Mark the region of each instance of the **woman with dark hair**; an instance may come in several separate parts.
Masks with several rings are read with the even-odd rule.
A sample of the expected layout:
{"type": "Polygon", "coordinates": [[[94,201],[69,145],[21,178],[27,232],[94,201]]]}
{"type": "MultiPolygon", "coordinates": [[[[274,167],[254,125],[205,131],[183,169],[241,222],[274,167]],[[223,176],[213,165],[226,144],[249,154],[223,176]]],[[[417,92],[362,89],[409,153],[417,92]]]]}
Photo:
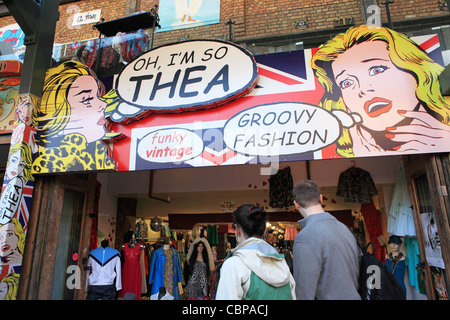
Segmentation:
{"type": "Polygon", "coordinates": [[[81,45],[76,52],[76,54],[72,59],[73,61],[77,61],[82,63],[86,65],[89,54],[89,50],[86,45],[81,45]]]}
{"type": "Polygon", "coordinates": [[[266,213],[261,207],[250,204],[246,204],[241,206],[233,212],[233,227],[236,233],[237,247],[231,250],[229,255],[224,262],[220,270],[220,279],[218,285],[216,296],[216,300],[295,300],[295,283],[291,273],[283,255],[280,255],[275,248],[262,239],[264,235],[266,227],[266,213]]]}
{"type": "Polygon", "coordinates": [[[189,273],[189,279],[187,285],[187,295],[188,299],[202,299],[209,296],[209,280],[211,272],[210,259],[209,253],[210,249],[208,244],[206,238],[197,238],[191,246],[187,257],[188,261],[189,273]]]}

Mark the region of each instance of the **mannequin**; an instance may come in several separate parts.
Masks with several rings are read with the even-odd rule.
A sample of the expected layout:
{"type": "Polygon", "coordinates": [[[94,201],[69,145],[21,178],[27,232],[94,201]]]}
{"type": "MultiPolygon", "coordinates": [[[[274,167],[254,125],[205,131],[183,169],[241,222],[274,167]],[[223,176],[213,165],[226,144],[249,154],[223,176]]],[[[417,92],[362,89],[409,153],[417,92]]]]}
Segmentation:
{"type": "Polygon", "coordinates": [[[167,292],[165,287],[163,286],[164,287],[160,287],[158,292],[154,294],[150,297],[150,300],[173,300],[174,298],[173,296],[168,293],[167,292]]]}
{"type": "Polygon", "coordinates": [[[85,300],[95,300],[99,299],[104,300],[115,300],[117,291],[122,290],[120,252],[117,250],[109,247],[109,241],[104,239],[101,243],[101,247],[95,249],[90,252],[87,267],[88,271],[87,282],[89,285],[88,293],[85,300]]]}
{"type": "Polygon", "coordinates": [[[390,249],[390,253],[386,255],[385,263],[389,270],[394,274],[402,288],[406,297],[406,289],[404,281],[405,274],[406,268],[406,259],[404,255],[400,250],[400,246],[402,242],[401,238],[395,235],[390,235],[388,242],[390,249]]]}
{"type": "Polygon", "coordinates": [[[164,237],[164,244],[163,246],[164,250],[168,250],[170,247],[170,241],[169,237],[164,237]]]}
{"type": "Polygon", "coordinates": [[[169,238],[165,236],[163,246],[152,253],[152,260],[149,272],[149,284],[152,284],[151,296],[159,292],[160,287],[165,287],[167,293],[174,297],[175,300],[181,300],[181,285],[182,281],[180,260],[179,253],[170,243],[169,238]]]}
{"type": "Polygon", "coordinates": [[[210,258],[212,261],[212,252],[208,244],[207,238],[197,238],[192,244],[187,257],[189,266],[189,278],[187,286],[187,295],[188,299],[197,299],[207,297],[209,296],[209,278],[211,273],[210,264],[210,258]]]}

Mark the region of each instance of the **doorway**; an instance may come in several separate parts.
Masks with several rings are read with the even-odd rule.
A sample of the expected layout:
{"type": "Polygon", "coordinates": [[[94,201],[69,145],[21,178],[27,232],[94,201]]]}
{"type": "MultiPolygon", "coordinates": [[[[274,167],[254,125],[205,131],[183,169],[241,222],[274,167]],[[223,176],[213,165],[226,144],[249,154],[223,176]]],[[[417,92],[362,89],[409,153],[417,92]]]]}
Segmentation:
{"type": "Polygon", "coordinates": [[[53,280],[51,300],[73,300],[76,288],[80,289],[80,278],[81,274],[79,269],[75,268],[69,268],[76,265],[78,259],[81,231],[81,225],[86,195],[85,193],[75,191],[66,189],[64,193],[58,242],[53,280]],[[73,277],[67,277],[68,274],[73,275],[73,277]]]}
{"type": "Polygon", "coordinates": [[[445,204],[447,196],[445,183],[448,179],[439,168],[442,167],[442,157],[448,158],[448,155],[419,155],[417,156],[406,156],[402,158],[404,166],[411,200],[420,256],[421,268],[423,270],[425,291],[428,299],[433,300],[442,299],[448,285],[448,270],[445,266],[449,266],[449,256],[448,239],[449,235],[447,206],[445,204]]]}
{"type": "Polygon", "coordinates": [[[34,203],[30,214],[29,227],[25,247],[26,252],[22,266],[20,291],[18,295],[18,299],[37,300],[82,300],[85,296],[86,271],[84,269],[89,253],[90,236],[92,220],[96,196],[96,173],[87,174],[67,174],[38,177],[35,187],[34,203]]]}

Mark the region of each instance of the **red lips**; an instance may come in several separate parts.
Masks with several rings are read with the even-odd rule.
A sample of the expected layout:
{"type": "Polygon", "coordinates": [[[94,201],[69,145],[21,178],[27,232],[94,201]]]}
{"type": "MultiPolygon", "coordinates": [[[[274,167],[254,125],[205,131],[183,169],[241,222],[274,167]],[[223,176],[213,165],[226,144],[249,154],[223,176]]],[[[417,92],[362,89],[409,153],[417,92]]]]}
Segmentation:
{"type": "Polygon", "coordinates": [[[106,122],[104,116],[103,116],[98,120],[97,125],[104,125],[106,122]]]}
{"type": "Polygon", "coordinates": [[[368,101],[364,104],[364,108],[367,115],[373,118],[385,113],[389,112],[392,107],[392,101],[385,99],[376,97],[368,101]]]}

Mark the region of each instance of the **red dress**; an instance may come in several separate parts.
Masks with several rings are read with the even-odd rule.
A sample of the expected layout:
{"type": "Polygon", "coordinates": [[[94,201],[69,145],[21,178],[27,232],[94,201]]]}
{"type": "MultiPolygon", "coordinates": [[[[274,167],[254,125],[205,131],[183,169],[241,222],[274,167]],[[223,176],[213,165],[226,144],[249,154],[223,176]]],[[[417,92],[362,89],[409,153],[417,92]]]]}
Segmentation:
{"type": "Polygon", "coordinates": [[[134,247],[129,247],[127,242],[123,248],[124,263],[122,269],[122,289],[120,297],[123,297],[127,292],[131,292],[135,294],[137,300],[140,300],[141,292],[141,269],[140,265],[141,249],[139,243],[134,247]]]}

